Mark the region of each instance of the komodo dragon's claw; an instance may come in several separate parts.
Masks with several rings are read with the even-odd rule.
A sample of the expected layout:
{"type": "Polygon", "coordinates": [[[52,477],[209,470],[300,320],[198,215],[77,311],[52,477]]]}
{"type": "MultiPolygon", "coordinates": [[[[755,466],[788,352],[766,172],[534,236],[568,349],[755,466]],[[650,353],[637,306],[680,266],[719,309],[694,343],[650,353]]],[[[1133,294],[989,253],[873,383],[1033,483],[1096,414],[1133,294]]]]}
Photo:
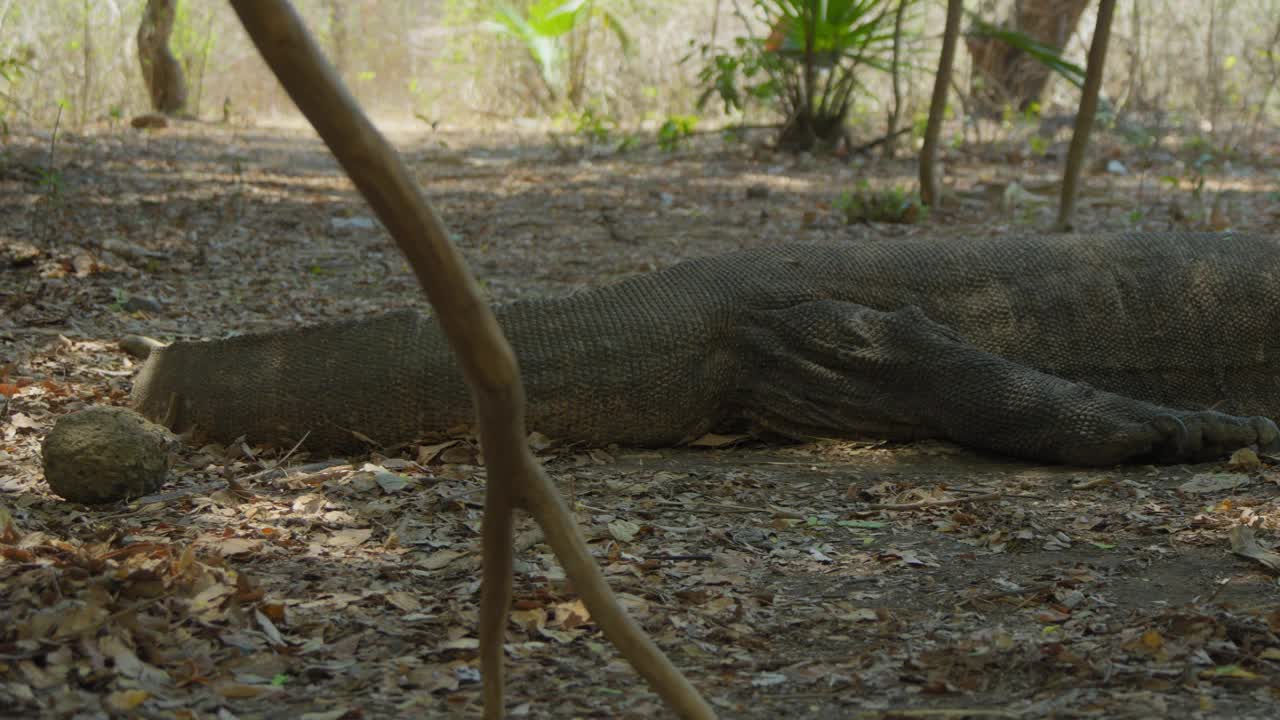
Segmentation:
{"type": "Polygon", "coordinates": [[[1188,456],[1191,443],[1190,433],[1185,423],[1178,416],[1166,414],[1157,417],[1151,422],[1156,430],[1167,439],[1167,443],[1175,448],[1172,454],[1179,458],[1188,456]]]}
{"type": "Polygon", "coordinates": [[[1255,445],[1263,451],[1274,451],[1280,448],[1280,430],[1272,420],[1258,416],[1246,417],[1234,416],[1214,411],[1196,411],[1180,415],[1164,414],[1152,419],[1152,425],[1165,440],[1164,446],[1156,449],[1156,455],[1163,459],[1178,461],[1196,461],[1216,457],[1246,446],[1255,445]]]}

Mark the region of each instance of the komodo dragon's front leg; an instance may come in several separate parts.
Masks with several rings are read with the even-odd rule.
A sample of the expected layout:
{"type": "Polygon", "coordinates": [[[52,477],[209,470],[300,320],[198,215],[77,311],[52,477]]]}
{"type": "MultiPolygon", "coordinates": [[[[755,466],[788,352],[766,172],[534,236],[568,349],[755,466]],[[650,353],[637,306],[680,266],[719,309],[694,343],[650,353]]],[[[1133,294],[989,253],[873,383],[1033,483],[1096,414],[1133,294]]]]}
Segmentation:
{"type": "Polygon", "coordinates": [[[1167,463],[1204,460],[1254,443],[1266,447],[1280,444],[1280,432],[1270,419],[1162,407],[1052,376],[978,349],[913,307],[893,312],[882,312],[846,302],[824,300],[754,313],[743,334],[746,382],[737,401],[744,415],[769,429],[795,436],[831,436],[863,433],[902,439],[936,437],[1030,459],[1085,465],[1099,465],[1146,459],[1167,463]]]}

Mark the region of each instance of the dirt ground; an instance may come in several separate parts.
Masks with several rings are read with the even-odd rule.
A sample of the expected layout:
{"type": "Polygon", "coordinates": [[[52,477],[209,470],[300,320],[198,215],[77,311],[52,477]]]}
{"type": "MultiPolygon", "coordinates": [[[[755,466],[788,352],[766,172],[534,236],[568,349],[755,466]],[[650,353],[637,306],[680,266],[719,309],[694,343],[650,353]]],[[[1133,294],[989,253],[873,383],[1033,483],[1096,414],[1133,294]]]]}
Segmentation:
{"type": "MultiPolygon", "coordinates": [[[[332,460],[247,443],[186,445],[160,494],[97,508],[64,502],[43,483],[39,442],[58,416],[91,404],[124,404],[137,365],[115,343],[129,332],[165,339],[215,337],[424,304],[407,268],[318,141],[307,131],[184,124],[158,132],[106,131],[79,136],[16,133],[0,149],[0,698],[2,717],[284,718],[479,717],[476,619],[483,470],[468,439],[332,460]]],[[[1265,547],[1280,527],[1280,472],[1271,462],[1089,470],[1039,466],[976,454],[940,443],[821,442],[777,447],[746,439],[734,445],[651,451],[538,444],[539,454],[572,502],[593,549],[627,606],[725,718],[1097,717],[1275,718],[1280,697],[1280,584],[1262,565],[1231,553],[1231,528],[1252,526],[1265,547]]],[[[395,138],[493,300],[564,295],[688,258],[783,241],[851,243],[1035,232],[1052,218],[1060,159],[990,146],[949,156],[950,203],[918,224],[847,223],[833,202],[842,190],[912,184],[913,163],[783,156],[706,136],[672,154],[648,146],[617,155],[513,130],[398,134],[395,138]]],[[[508,635],[509,709],[513,717],[665,717],[665,710],[595,629],[531,522],[519,525],[515,611],[508,635]]],[[[1103,145],[1099,153],[1125,165],[1090,173],[1079,216],[1082,231],[1208,226],[1274,233],[1280,223],[1280,173],[1262,162],[1219,164],[1199,195],[1178,150],[1137,157],[1103,145]]]]}

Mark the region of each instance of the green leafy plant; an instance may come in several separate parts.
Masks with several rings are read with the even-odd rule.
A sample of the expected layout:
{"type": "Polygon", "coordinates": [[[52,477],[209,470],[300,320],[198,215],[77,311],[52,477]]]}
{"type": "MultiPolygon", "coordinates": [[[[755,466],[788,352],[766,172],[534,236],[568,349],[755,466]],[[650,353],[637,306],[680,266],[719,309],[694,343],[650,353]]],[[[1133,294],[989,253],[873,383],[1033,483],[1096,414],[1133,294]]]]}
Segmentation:
{"type": "Polygon", "coordinates": [[[556,116],[555,121],[560,128],[570,127],[569,137],[575,138],[578,142],[564,143],[564,138],[555,132],[549,134],[550,141],[562,152],[572,155],[585,150],[591,153],[608,152],[623,153],[633,148],[639,139],[635,133],[622,131],[617,119],[603,111],[593,102],[578,111],[564,111],[556,116]]]}
{"type": "Polygon", "coordinates": [[[631,41],[619,17],[609,9],[607,0],[535,0],[524,12],[500,1],[494,5],[489,22],[483,26],[488,30],[514,38],[522,43],[535,66],[546,96],[547,104],[554,105],[565,99],[574,107],[580,107],[584,96],[586,64],[589,53],[590,28],[597,21],[616,38],[626,53],[630,51],[631,41]]]}
{"type": "Polygon", "coordinates": [[[923,205],[917,193],[908,191],[896,186],[882,189],[873,189],[867,181],[861,181],[854,190],[842,193],[835,203],[835,208],[843,213],[846,223],[873,222],[912,224],[922,221],[927,215],[928,208],[923,205]]]}
{"type": "Polygon", "coordinates": [[[698,122],[698,117],[694,115],[672,115],[667,117],[658,130],[658,144],[660,149],[667,152],[671,152],[677,149],[680,143],[685,139],[691,136],[698,122]]]}
{"type": "MultiPolygon", "coordinates": [[[[770,66],[772,59],[765,53],[760,52],[757,42],[747,37],[740,37],[734,40],[735,50],[721,50],[704,44],[697,52],[703,56],[703,66],[698,72],[698,81],[704,88],[696,103],[698,109],[703,109],[713,96],[721,101],[725,113],[744,112],[752,101],[769,102],[777,96],[778,86],[773,77],[774,68],[770,66]]],[[[687,62],[694,53],[690,53],[681,62],[687,62]]]]}
{"type": "Polygon", "coordinates": [[[127,291],[121,288],[116,288],[112,290],[112,302],[108,307],[112,312],[119,313],[126,313],[124,306],[129,300],[132,295],[127,291]]]}
{"type": "MultiPolygon", "coordinates": [[[[19,82],[30,67],[30,63],[34,57],[34,52],[31,48],[23,46],[13,55],[5,57],[0,57],[0,80],[4,80],[7,90],[19,82]]],[[[18,103],[6,92],[0,91],[0,134],[7,136],[9,132],[8,118],[11,113],[18,103]]]]}
{"type": "MultiPolygon", "coordinates": [[[[865,70],[891,71],[894,17],[899,0],[755,0],[755,20],[762,20],[769,34],[736,38],[733,53],[703,46],[704,66],[698,77],[707,87],[701,102],[718,95],[727,110],[741,109],[747,99],[761,99],[773,105],[784,117],[778,140],[779,147],[803,151],[818,147],[835,147],[844,137],[844,125],[854,101],[856,91],[865,87],[861,79],[865,70]]],[[[905,0],[913,11],[923,4],[917,0],[905,0]]]]}
{"type": "Polygon", "coordinates": [[[47,193],[49,197],[56,198],[60,196],[63,190],[65,185],[63,176],[61,172],[55,168],[42,168],[36,168],[38,176],[38,184],[41,189],[47,193]]]}
{"type": "Polygon", "coordinates": [[[16,56],[0,58],[0,78],[9,83],[13,83],[20,79],[28,66],[27,62],[21,54],[16,56]]]}
{"type": "Polygon", "coordinates": [[[616,120],[600,112],[592,106],[588,106],[581,111],[570,116],[574,126],[573,134],[591,143],[603,144],[609,141],[613,131],[616,127],[616,120]]]}

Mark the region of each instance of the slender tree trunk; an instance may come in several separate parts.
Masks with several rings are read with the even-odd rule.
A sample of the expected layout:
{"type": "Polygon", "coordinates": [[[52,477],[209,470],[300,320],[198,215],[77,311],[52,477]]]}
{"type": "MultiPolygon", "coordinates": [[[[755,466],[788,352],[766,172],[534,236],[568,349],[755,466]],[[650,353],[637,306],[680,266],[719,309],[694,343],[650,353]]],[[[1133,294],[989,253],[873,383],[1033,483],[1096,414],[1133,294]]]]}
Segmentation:
{"type": "Polygon", "coordinates": [[[893,41],[891,74],[893,98],[893,105],[888,119],[887,136],[883,152],[885,159],[891,159],[895,156],[898,142],[897,135],[897,129],[901,116],[902,105],[901,78],[901,70],[900,65],[901,57],[902,32],[905,13],[909,0],[900,0],[895,15],[893,41]]]}
{"type": "Polygon", "coordinates": [[[579,24],[567,36],[569,45],[568,58],[568,83],[566,97],[573,108],[578,109],[582,108],[585,89],[587,63],[589,58],[590,36],[593,24],[594,3],[588,2],[580,12],[585,14],[579,24]]]}
{"type": "Polygon", "coordinates": [[[1206,35],[1204,65],[1206,74],[1205,81],[1208,91],[1209,122],[1213,132],[1218,130],[1222,96],[1220,62],[1217,57],[1216,44],[1216,35],[1219,23],[1219,6],[1217,0],[1212,0],[1208,9],[1209,20],[1206,29],[1206,35]]]}
{"type": "Polygon", "coordinates": [[[349,69],[349,36],[347,24],[347,8],[348,0],[328,0],[327,4],[329,17],[329,31],[332,49],[333,63],[340,77],[347,78],[349,69]]]}
{"type": "Polygon", "coordinates": [[[176,114],[184,109],[187,99],[187,89],[181,66],[169,48],[169,41],[176,16],[177,0],[148,0],[136,37],[142,74],[150,95],[153,110],[167,114],[176,114]]]}
{"type": "Polygon", "coordinates": [[[614,598],[559,492],[529,450],[524,419],[524,392],[514,354],[459,252],[402,160],[369,120],[329,64],[287,0],[232,0],[231,4],[266,62],[371,206],[409,262],[460,365],[475,404],[488,481],[482,535],[483,565],[479,630],[485,718],[491,720],[504,717],[502,672],[503,646],[511,598],[512,546],[512,509],[519,504],[527,508],[542,528],[547,542],[564,565],[595,622],[681,718],[711,720],[715,713],[614,598]]]}
{"type": "Polygon", "coordinates": [[[91,11],[91,0],[85,0],[82,4],[83,11],[82,26],[82,44],[83,74],[80,103],[79,122],[81,128],[88,122],[93,75],[93,50],[90,19],[91,11]]]}
{"type": "Polygon", "coordinates": [[[1100,0],[1094,34],[1088,55],[1085,82],[1065,167],[1057,226],[1060,231],[1070,231],[1078,181],[1097,107],[1112,19],[1115,7],[1115,0],[1100,0]]]}
{"type": "Polygon", "coordinates": [[[805,30],[805,38],[802,99],[800,110],[802,117],[802,131],[807,134],[806,143],[811,146],[816,139],[814,96],[816,81],[816,67],[814,47],[817,21],[818,2],[809,2],[805,4],[806,10],[804,14],[805,30]]]}
{"type": "Polygon", "coordinates": [[[939,201],[939,194],[935,171],[937,150],[947,99],[963,8],[963,0],[948,0],[946,21],[939,65],[936,73],[924,143],[921,151],[919,168],[921,201],[925,206],[933,206],[939,201]]]}
{"type": "Polygon", "coordinates": [[[719,14],[721,7],[721,0],[715,0],[713,6],[712,26],[711,27],[709,48],[715,48],[717,39],[719,14]]]}
{"type": "Polygon", "coordinates": [[[1131,6],[1130,22],[1132,27],[1132,41],[1129,51],[1129,73],[1126,106],[1132,107],[1141,112],[1146,110],[1145,89],[1144,77],[1142,67],[1144,57],[1142,51],[1143,32],[1141,10],[1141,3],[1133,2],[1131,6]]]}

